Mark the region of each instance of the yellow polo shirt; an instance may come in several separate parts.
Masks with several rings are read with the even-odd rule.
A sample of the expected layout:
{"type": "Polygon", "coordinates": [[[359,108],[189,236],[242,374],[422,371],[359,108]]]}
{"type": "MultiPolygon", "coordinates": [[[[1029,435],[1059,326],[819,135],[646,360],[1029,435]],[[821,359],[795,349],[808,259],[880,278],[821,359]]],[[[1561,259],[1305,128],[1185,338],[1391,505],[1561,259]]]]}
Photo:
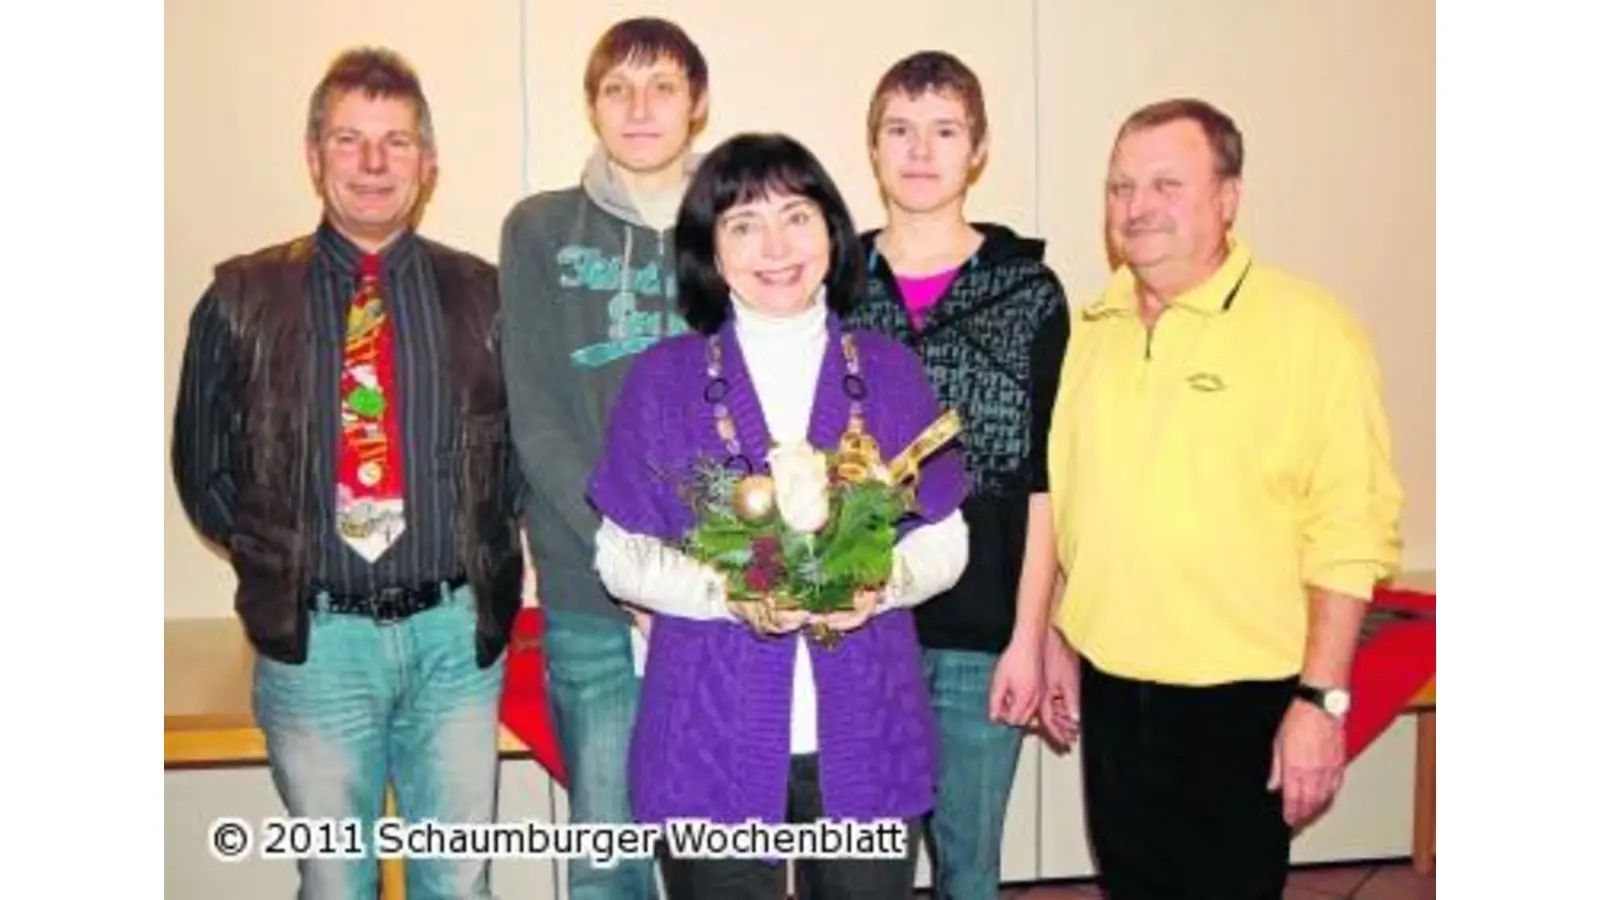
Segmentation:
{"type": "Polygon", "coordinates": [[[1308,585],[1370,600],[1374,583],[1393,574],[1399,563],[1398,519],[1403,497],[1391,461],[1390,433],[1375,359],[1362,326],[1324,290],[1253,259],[1244,243],[1234,238],[1226,263],[1208,281],[1176,299],[1149,330],[1140,319],[1132,274],[1118,270],[1100,300],[1075,314],[1050,435],[1049,464],[1059,555],[1068,583],[1056,625],[1095,666],[1123,677],[1189,686],[1292,676],[1302,668],[1308,624],[1308,585]]]}

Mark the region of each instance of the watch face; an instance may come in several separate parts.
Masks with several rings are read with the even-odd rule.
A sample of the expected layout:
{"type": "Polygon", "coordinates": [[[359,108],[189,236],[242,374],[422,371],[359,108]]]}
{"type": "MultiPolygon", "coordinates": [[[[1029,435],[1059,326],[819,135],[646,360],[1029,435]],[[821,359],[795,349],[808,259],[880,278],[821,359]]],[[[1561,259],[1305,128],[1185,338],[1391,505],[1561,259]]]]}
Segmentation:
{"type": "Polygon", "coordinates": [[[1350,705],[1350,695],[1348,691],[1342,690],[1330,690],[1324,693],[1324,707],[1330,714],[1342,717],[1348,712],[1350,705]]]}

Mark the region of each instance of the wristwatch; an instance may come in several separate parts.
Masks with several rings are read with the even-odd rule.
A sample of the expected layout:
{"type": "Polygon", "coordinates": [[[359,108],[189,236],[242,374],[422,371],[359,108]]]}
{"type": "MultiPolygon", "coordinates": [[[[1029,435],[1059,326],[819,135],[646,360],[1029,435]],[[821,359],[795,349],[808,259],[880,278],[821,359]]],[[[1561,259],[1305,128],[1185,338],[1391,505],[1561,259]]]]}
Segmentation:
{"type": "Polygon", "coordinates": [[[1301,682],[1296,685],[1294,696],[1315,706],[1336,719],[1342,721],[1349,711],[1351,703],[1351,696],[1349,690],[1342,688],[1320,688],[1301,682]]]}

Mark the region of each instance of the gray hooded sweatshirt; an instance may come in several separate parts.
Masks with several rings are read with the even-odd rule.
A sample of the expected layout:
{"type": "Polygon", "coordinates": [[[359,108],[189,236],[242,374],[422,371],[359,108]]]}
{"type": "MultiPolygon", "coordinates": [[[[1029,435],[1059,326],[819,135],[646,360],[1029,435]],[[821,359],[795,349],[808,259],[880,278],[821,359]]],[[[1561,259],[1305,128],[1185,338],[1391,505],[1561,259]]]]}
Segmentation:
{"type": "MultiPolygon", "coordinates": [[[[528,196],[513,208],[503,223],[499,263],[504,361],[514,446],[528,487],[523,521],[533,558],[541,604],[554,610],[583,612],[625,622],[624,612],[607,594],[594,568],[594,538],[601,521],[586,497],[587,482],[600,457],[610,411],[633,358],[663,338],[689,330],[677,310],[672,233],[648,225],[610,168],[602,148],[589,159],[579,186],[528,196]]],[[[700,158],[690,157],[690,174],[700,158]]]]}

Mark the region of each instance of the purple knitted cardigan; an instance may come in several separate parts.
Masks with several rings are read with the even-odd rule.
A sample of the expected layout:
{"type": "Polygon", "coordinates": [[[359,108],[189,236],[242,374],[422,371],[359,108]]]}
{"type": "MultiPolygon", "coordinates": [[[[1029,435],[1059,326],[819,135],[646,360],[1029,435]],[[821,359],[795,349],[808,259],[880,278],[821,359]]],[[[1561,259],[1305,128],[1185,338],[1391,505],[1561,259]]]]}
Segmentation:
{"type": "MultiPolygon", "coordinates": [[[[641,700],[630,744],[630,794],[637,821],[656,824],[672,818],[703,818],[727,824],[786,821],[795,640],[812,640],[802,632],[778,638],[760,637],[742,623],[656,616],[651,631],[641,700]]],[[[818,702],[819,776],[824,810],[829,819],[863,819],[917,817],[932,808],[938,746],[910,610],[881,613],[829,650],[810,644],[818,702]]],[[[601,513],[628,531],[676,542],[692,527],[692,513],[675,488],[697,459],[723,459],[728,453],[715,432],[713,407],[705,398],[708,339],[692,333],[663,341],[637,358],[613,408],[605,452],[590,484],[590,497],[601,513]]],[[[941,412],[919,362],[905,347],[874,333],[854,334],[868,394],[862,404],[866,422],[888,458],[898,453],[941,412]]],[[[724,376],[731,386],[726,401],[744,449],[762,470],[769,432],[730,322],[722,330],[724,376]]],[[[820,371],[808,435],[813,447],[833,447],[847,424],[850,403],[843,386],[847,368],[839,342],[840,324],[829,315],[829,342],[820,371]]],[[[967,493],[960,453],[953,444],[924,464],[918,499],[921,510],[901,533],[955,512],[967,493]]]]}

